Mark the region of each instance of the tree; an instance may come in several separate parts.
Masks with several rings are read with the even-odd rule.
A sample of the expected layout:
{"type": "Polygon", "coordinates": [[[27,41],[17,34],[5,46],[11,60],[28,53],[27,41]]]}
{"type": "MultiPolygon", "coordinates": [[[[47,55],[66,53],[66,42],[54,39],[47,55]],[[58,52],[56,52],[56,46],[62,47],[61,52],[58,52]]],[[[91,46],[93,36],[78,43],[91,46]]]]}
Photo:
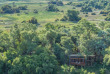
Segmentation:
{"type": "Polygon", "coordinates": [[[54,4],[49,4],[46,10],[49,11],[55,12],[56,10],[56,12],[60,10],[53,5],[54,4]]]}
{"type": "Polygon", "coordinates": [[[110,10],[110,3],[108,3],[106,7],[106,10],[110,10]]]}
{"type": "Polygon", "coordinates": [[[27,74],[31,74],[29,73],[34,74],[43,74],[41,73],[48,74],[56,74],[57,70],[58,70],[58,66],[55,56],[51,54],[51,53],[46,50],[48,49],[43,49],[43,53],[42,51],[39,55],[34,55],[28,56],[30,55],[16,57],[13,61],[12,63],[12,67],[8,72],[8,74],[13,74],[17,73],[17,74],[21,73],[24,74],[22,73],[27,74]]]}
{"type": "Polygon", "coordinates": [[[54,1],[54,0],[51,1],[47,3],[50,4],[55,4],[59,6],[63,6],[63,2],[58,0],[54,1]]]}
{"type": "Polygon", "coordinates": [[[85,6],[81,8],[81,12],[92,12],[92,8],[88,6],[85,6]]]}
{"type": "Polygon", "coordinates": [[[106,21],[110,21],[110,15],[108,15],[105,19],[106,21]]]}
{"type": "Polygon", "coordinates": [[[38,24],[37,19],[33,17],[29,20],[28,21],[28,22],[34,24],[38,24]]]}
{"type": "Polygon", "coordinates": [[[65,64],[68,62],[65,52],[64,48],[61,47],[60,44],[57,43],[53,45],[53,52],[56,57],[58,62],[60,65],[65,64]]]}
{"type": "Polygon", "coordinates": [[[45,26],[45,27],[47,31],[51,30],[55,30],[55,28],[53,24],[49,23],[48,22],[45,26]]]}
{"type": "Polygon", "coordinates": [[[30,54],[31,55],[34,50],[37,46],[39,42],[38,35],[37,37],[36,30],[36,25],[32,24],[23,24],[22,28],[21,25],[17,25],[17,23],[12,30],[10,34],[11,34],[11,39],[12,37],[11,41],[12,43],[12,47],[18,51],[19,51],[19,54],[23,55],[30,54]]]}
{"type": "Polygon", "coordinates": [[[69,21],[79,21],[81,18],[77,15],[79,15],[79,12],[74,10],[68,10],[67,13],[67,15],[69,19],[69,21]]]}
{"type": "Polygon", "coordinates": [[[55,44],[55,40],[57,36],[57,33],[55,31],[51,30],[46,33],[46,37],[49,42],[50,46],[51,45],[50,49],[52,50],[53,44],[55,44]]]}
{"type": "Polygon", "coordinates": [[[10,45],[9,46],[10,43],[9,34],[6,32],[1,31],[0,34],[0,52],[5,52],[9,49],[10,45]]]}
{"type": "Polygon", "coordinates": [[[61,42],[60,42],[62,47],[63,47],[67,50],[65,50],[67,53],[69,55],[75,52],[74,51],[73,48],[74,50],[74,44],[71,39],[70,37],[64,36],[65,37],[61,37],[61,42]]]}
{"type": "Polygon", "coordinates": [[[104,63],[109,66],[110,64],[110,47],[106,49],[106,53],[104,57],[104,63]]]}
{"type": "Polygon", "coordinates": [[[19,6],[18,8],[21,10],[27,10],[27,6],[19,6]]]}

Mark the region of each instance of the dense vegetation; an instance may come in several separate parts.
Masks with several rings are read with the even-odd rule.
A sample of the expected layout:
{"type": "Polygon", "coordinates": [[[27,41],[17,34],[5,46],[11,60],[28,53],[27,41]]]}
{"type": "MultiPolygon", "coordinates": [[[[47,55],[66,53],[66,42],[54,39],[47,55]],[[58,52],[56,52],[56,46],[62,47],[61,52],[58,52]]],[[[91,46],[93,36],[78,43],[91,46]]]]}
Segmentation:
{"type": "Polygon", "coordinates": [[[24,0],[10,0],[6,1],[7,5],[2,4],[0,7],[0,74],[110,74],[110,21],[110,10],[109,12],[110,5],[109,1],[105,0],[81,0],[67,1],[53,0],[47,1],[31,2],[27,0],[29,2],[25,2],[24,0]],[[92,67],[87,66],[83,67],[79,67],[79,68],[75,66],[69,65],[69,55],[71,55],[72,54],[91,55],[95,55],[95,57],[94,62],[92,67]]]}
{"type": "Polygon", "coordinates": [[[8,14],[16,13],[20,13],[20,10],[27,10],[27,6],[14,7],[14,4],[13,7],[9,5],[5,5],[1,7],[0,13],[10,13],[8,14]]]}

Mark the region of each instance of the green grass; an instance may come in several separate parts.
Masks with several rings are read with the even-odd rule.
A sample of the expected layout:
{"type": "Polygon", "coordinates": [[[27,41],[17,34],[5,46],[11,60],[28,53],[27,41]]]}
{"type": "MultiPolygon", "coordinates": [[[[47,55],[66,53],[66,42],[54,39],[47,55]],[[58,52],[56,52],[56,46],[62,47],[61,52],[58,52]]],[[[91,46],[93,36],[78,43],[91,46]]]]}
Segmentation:
{"type": "MultiPolygon", "coordinates": [[[[61,11],[62,11],[63,9],[64,13],[63,12],[50,12],[46,11],[46,7],[48,6],[47,2],[49,1],[39,1],[37,2],[18,2],[14,3],[17,5],[15,6],[19,6],[23,5],[22,6],[26,5],[28,6],[28,10],[22,11],[20,12],[22,13],[8,14],[0,14],[1,18],[0,16],[0,19],[1,20],[5,22],[5,23],[9,23],[9,26],[13,25],[11,24],[19,23],[25,20],[26,21],[27,21],[33,17],[35,17],[41,25],[42,26],[43,26],[47,23],[50,23],[62,25],[69,27],[70,27],[75,24],[77,23],[69,22],[70,21],[66,22],[59,21],[55,22],[56,19],[60,19],[59,20],[65,15],[66,15],[68,9],[69,10],[73,8],[74,7],[70,5],[58,6],[56,7],[61,11]],[[39,13],[37,14],[33,13],[34,8],[35,9],[37,9],[39,13]],[[28,12],[28,14],[25,14],[25,12],[28,12]]],[[[103,19],[104,21],[105,16],[103,16],[99,14],[100,12],[100,10],[97,10],[97,15],[91,15],[91,13],[88,13],[88,17],[85,17],[85,13],[84,15],[83,12],[82,13],[81,11],[79,16],[81,16],[81,17],[86,19],[89,20],[89,21],[94,23],[97,24],[97,23],[102,21],[103,19]]],[[[0,25],[4,26],[5,27],[4,23],[3,23],[0,21],[0,25]]],[[[6,3],[12,5],[13,2],[8,2],[6,3]]],[[[74,9],[80,11],[81,8],[78,8],[74,9]]],[[[65,4],[69,2],[70,1],[66,1],[64,2],[65,4]]],[[[94,13],[96,11],[95,9],[94,13]]]]}

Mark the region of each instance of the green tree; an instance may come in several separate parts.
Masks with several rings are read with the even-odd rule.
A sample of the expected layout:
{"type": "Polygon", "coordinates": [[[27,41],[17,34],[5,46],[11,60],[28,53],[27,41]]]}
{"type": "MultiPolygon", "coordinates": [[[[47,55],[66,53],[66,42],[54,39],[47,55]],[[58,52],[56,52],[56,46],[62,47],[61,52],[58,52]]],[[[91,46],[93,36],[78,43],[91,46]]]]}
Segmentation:
{"type": "Polygon", "coordinates": [[[110,64],[110,48],[109,46],[106,50],[106,53],[104,57],[104,63],[109,66],[110,64]]]}
{"type": "Polygon", "coordinates": [[[56,5],[50,4],[48,5],[46,10],[49,11],[55,12],[56,10],[56,12],[60,10],[54,6],[56,5]]]}
{"type": "Polygon", "coordinates": [[[79,15],[79,12],[74,10],[68,10],[67,13],[67,15],[69,19],[69,21],[79,21],[81,18],[77,15],[79,15]]]}

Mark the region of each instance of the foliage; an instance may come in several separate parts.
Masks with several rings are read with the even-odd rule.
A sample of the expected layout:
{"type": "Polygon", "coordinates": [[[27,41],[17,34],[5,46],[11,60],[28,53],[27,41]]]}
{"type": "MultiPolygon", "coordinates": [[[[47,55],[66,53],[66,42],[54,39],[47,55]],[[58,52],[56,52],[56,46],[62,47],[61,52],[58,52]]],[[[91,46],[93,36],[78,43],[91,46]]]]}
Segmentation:
{"type": "Polygon", "coordinates": [[[33,12],[36,13],[38,13],[38,10],[35,9],[33,12]]]}
{"type": "Polygon", "coordinates": [[[104,19],[107,21],[110,21],[110,16],[108,16],[104,19]]]}
{"type": "Polygon", "coordinates": [[[13,13],[20,13],[20,12],[19,8],[12,8],[11,6],[7,5],[3,6],[2,5],[1,10],[2,12],[0,13],[10,13],[8,14],[13,13]]]}
{"type": "Polygon", "coordinates": [[[9,5],[5,5],[1,7],[0,13],[10,13],[8,14],[16,13],[20,13],[20,10],[27,10],[27,6],[25,6],[13,7],[9,5]]]}
{"type": "MultiPolygon", "coordinates": [[[[94,12],[92,13],[88,13],[88,8],[90,8],[95,11],[95,10],[99,12],[100,11],[104,15],[108,15],[106,16],[109,17],[109,11],[106,9],[109,9],[109,5],[108,1],[104,0],[85,0],[78,2],[79,1],[75,2],[74,1],[69,3],[70,5],[59,6],[55,3],[59,1],[59,5],[63,3],[62,1],[56,0],[49,0],[54,2],[48,5],[47,10],[54,11],[52,12],[46,12],[45,8],[47,1],[43,3],[42,4],[42,0],[41,1],[37,3],[32,2],[30,3],[23,2],[25,3],[17,2],[16,8],[13,4],[13,6],[8,5],[5,9],[4,7],[2,11],[2,6],[0,10],[1,13],[4,13],[4,10],[8,11],[8,10],[16,14],[5,14],[1,15],[1,20],[0,25],[1,28],[0,33],[0,74],[52,74],[93,74],[97,73],[104,74],[109,73],[110,59],[110,26],[109,22],[105,21],[101,22],[102,23],[95,21],[88,21],[84,19],[82,19],[78,16],[83,16],[88,14],[88,17],[84,17],[86,18],[90,18],[90,14],[94,14],[94,12]],[[74,66],[68,65],[69,63],[69,55],[72,54],[78,54],[91,55],[95,55],[94,64],[93,62],[93,67],[89,67],[87,66],[83,68],[78,68],[74,66]],[[85,7],[87,7],[87,10],[86,10],[79,15],[79,12],[74,10],[67,10],[74,7],[76,6],[76,10],[80,10],[80,8],[85,7]],[[20,24],[10,25],[4,25],[4,22],[5,23],[9,24],[18,23],[20,24]],[[29,5],[30,7],[28,8],[24,6],[19,6],[21,5],[29,5]],[[54,12],[59,10],[56,8],[57,5],[60,10],[61,8],[60,12],[54,12]],[[22,13],[18,14],[17,13],[19,9],[22,13]],[[37,26],[38,24],[37,18],[38,20],[41,25],[37,26]],[[63,17],[60,22],[58,20],[63,16],[63,17]],[[39,15],[34,13],[38,13],[39,10],[39,15]],[[13,23],[12,20],[16,20],[13,23]],[[51,7],[51,4],[55,4],[53,5],[51,7]],[[30,19],[29,19],[30,17],[34,17],[30,19]],[[22,11],[22,10],[26,10],[27,11],[22,11]],[[66,22],[61,22],[61,21],[65,21],[66,22]],[[6,27],[10,27],[11,28],[6,28],[6,27]],[[105,9],[105,11],[103,10],[102,9],[105,9]],[[21,23],[19,22],[24,21],[21,23]],[[25,16],[25,20],[24,19],[25,16]]],[[[97,16],[92,16],[93,18],[96,17],[97,19],[98,13],[97,16]]],[[[99,19],[106,18],[103,16],[99,19]]],[[[9,4],[11,3],[10,1],[9,4]]]]}
{"type": "Polygon", "coordinates": [[[91,13],[91,15],[96,15],[96,13],[91,13]]]}
{"type": "Polygon", "coordinates": [[[50,4],[56,4],[58,6],[63,6],[63,2],[58,0],[54,1],[51,1],[47,3],[50,4]]]}
{"type": "Polygon", "coordinates": [[[37,19],[33,17],[27,22],[34,24],[38,24],[37,19]]]}
{"type": "Polygon", "coordinates": [[[49,11],[55,12],[56,10],[56,12],[60,10],[54,6],[55,5],[49,4],[46,10],[49,11]]]}
{"type": "Polygon", "coordinates": [[[69,2],[65,5],[71,5],[72,3],[73,2],[69,2]]]}
{"type": "Polygon", "coordinates": [[[101,68],[100,70],[100,74],[106,74],[106,69],[105,68],[101,68]]]}
{"type": "Polygon", "coordinates": [[[110,47],[106,49],[106,53],[104,57],[104,62],[106,65],[110,65],[110,47]]]}
{"type": "Polygon", "coordinates": [[[27,10],[27,6],[19,6],[18,8],[21,10],[27,10]]]}
{"type": "Polygon", "coordinates": [[[67,16],[65,16],[60,20],[63,21],[67,21],[65,20],[74,21],[78,21],[82,19],[78,16],[79,14],[79,12],[74,10],[68,10],[67,12],[67,16]]]}
{"type": "Polygon", "coordinates": [[[92,12],[92,8],[88,6],[84,6],[81,8],[81,12],[92,12]]]}
{"type": "Polygon", "coordinates": [[[59,21],[67,21],[69,19],[67,18],[69,17],[65,16],[59,21]]]}
{"type": "Polygon", "coordinates": [[[108,11],[101,11],[100,14],[108,14],[110,12],[108,11]]]}

